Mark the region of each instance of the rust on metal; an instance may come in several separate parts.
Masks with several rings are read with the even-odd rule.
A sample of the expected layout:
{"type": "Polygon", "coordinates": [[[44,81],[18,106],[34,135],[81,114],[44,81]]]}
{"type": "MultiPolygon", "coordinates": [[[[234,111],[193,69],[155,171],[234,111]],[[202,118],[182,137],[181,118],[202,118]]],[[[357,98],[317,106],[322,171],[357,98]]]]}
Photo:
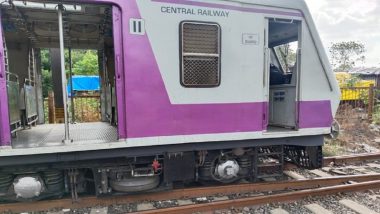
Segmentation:
{"type": "Polygon", "coordinates": [[[377,180],[380,180],[380,173],[376,174],[366,175],[339,176],[319,178],[299,180],[260,183],[231,185],[210,187],[206,187],[183,189],[178,189],[166,192],[162,192],[154,193],[124,196],[114,196],[99,198],[91,196],[79,198],[79,203],[73,203],[71,199],[66,199],[42,201],[16,203],[8,204],[0,204],[0,213],[8,211],[12,212],[43,211],[59,208],[70,208],[75,209],[88,207],[116,205],[120,204],[135,203],[148,200],[165,200],[185,198],[192,198],[206,196],[240,193],[264,191],[296,190],[326,186],[337,185],[351,181],[361,182],[377,180]]]}
{"type": "Polygon", "coordinates": [[[369,88],[368,97],[368,119],[370,123],[372,123],[374,107],[374,84],[370,84],[369,88]]]}
{"type": "Polygon", "coordinates": [[[49,123],[51,124],[55,123],[55,109],[54,92],[52,91],[51,90],[48,94],[48,113],[49,123]]]}
{"type": "Polygon", "coordinates": [[[340,185],[336,186],[324,187],[315,189],[299,190],[299,191],[270,195],[238,199],[222,201],[200,204],[189,205],[162,209],[158,209],[141,212],[138,213],[143,214],[153,214],[151,213],[160,214],[175,214],[180,213],[182,214],[200,212],[207,212],[212,211],[219,210],[241,207],[260,205],[269,203],[286,202],[298,200],[303,199],[307,197],[314,196],[321,196],[345,192],[361,191],[371,189],[375,189],[380,188],[380,181],[370,181],[361,183],[340,185]]]}
{"type": "Polygon", "coordinates": [[[326,166],[330,165],[332,163],[336,165],[340,165],[344,163],[352,163],[365,161],[374,160],[380,160],[380,152],[376,152],[378,153],[367,153],[351,155],[347,155],[330,157],[326,157],[325,156],[323,165],[326,166]]]}

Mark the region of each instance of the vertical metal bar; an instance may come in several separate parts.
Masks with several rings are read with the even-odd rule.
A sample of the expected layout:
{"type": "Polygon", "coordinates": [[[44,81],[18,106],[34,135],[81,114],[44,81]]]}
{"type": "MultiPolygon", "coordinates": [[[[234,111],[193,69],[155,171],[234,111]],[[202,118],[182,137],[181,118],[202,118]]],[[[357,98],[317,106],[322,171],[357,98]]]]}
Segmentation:
{"type": "Polygon", "coordinates": [[[368,98],[368,116],[369,122],[373,122],[372,121],[374,106],[374,84],[370,84],[368,98]]]}
{"type": "Polygon", "coordinates": [[[65,137],[63,141],[65,143],[69,143],[70,141],[69,128],[68,118],[67,103],[67,95],[66,82],[67,84],[65,69],[64,41],[63,30],[63,18],[62,20],[63,5],[58,5],[58,11],[59,31],[60,50],[61,60],[61,67],[62,87],[63,98],[64,110],[64,117],[65,133],[65,137]]]}
{"type": "Polygon", "coordinates": [[[72,50],[73,49],[69,48],[69,68],[70,82],[71,88],[70,86],[71,102],[71,110],[72,116],[71,121],[74,125],[75,121],[75,113],[74,98],[73,81],[72,64],[72,50]]]}

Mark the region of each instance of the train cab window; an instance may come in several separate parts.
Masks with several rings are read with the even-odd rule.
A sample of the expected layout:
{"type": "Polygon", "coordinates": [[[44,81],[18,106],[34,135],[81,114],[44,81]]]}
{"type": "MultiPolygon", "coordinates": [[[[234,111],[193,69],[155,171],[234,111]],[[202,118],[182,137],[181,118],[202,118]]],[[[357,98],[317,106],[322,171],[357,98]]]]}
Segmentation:
{"type": "Polygon", "coordinates": [[[181,61],[181,84],[186,87],[216,87],[220,85],[220,44],[221,33],[220,26],[214,23],[183,22],[180,24],[181,61]]]}

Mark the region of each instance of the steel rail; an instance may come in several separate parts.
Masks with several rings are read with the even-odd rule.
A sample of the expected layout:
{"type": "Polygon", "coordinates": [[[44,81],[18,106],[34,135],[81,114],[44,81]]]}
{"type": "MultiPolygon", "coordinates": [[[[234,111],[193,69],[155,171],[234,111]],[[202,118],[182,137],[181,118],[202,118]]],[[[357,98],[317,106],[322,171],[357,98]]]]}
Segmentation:
{"type": "Polygon", "coordinates": [[[380,152],[376,152],[378,153],[366,153],[350,155],[337,156],[331,157],[325,157],[323,160],[323,165],[326,166],[330,165],[331,163],[339,165],[339,164],[348,163],[352,163],[365,161],[374,160],[380,160],[380,152]]]}
{"type": "Polygon", "coordinates": [[[370,181],[361,183],[340,185],[334,186],[324,187],[316,189],[309,189],[271,195],[251,197],[247,198],[237,199],[222,201],[208,203],[188,205],[184,206],[175,207],[160,209],[151,210],[137,213],[144,214],[153,214],[151,213],[160,214],[175,214],[180,213],[182,214],[200,212],[206,212],[218,210],[229,209],[232,207],[236,208],[241,207],[259,205],[270,203],[285,202],[294,201],[306,198],[312,196],[322,196],[344,192],[348,192],[361,191],[371,189],[376,189],[380,188],[380,181],[379,180],[375,181],[370,181]]]}
{"type": "MultiPolygon", "coordinates": [[[[287,181],[246,184],[228,185],[224,186],[204,187],[182,189],[178,189],[166,192],[148,193],[135,195],[102,197],[98,198],[94,196],[83,197],[79,199],[78,203],[73,203],[71,198],[52,200],[28,202],[24,202],[5,204],[0,204],[0,213],[5,212],[18,212],[47,211],[47,210],[59,208],[69,208],[74,209],[98,206],[105,206],[121,204],[134,203],[150,200],[169,200],[185,198],[192,198],[217,195],[226,195],[240,193],[274,191],[311,189],[321,187],[338,185],[349,181],[364,182],[376,180],[380,180],[380,173],[376,174],[364,175],[339,176],[319,178],[287,181]]],[[[293,191],[289,194],[295,193],[293,191]]]]}

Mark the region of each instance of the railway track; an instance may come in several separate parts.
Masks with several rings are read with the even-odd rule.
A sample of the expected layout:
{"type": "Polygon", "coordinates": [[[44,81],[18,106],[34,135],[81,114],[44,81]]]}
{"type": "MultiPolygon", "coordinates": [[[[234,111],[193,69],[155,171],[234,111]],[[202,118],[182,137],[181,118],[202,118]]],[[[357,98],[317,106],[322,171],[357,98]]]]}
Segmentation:
{"type": "Polygon", "coordinates": [[[300,190],[299,191],[282,193],[270,195],[251,197],[238,199],[207,203],[208,204],[198,204],[183,206],[161,209],[151,210],[138,213],[145,214],[154,214],[152,213],[161,214],[170,214],[204,212],[226,209],[233,207],[241,207],[257,205],[270,203],[281,202],[286,202],[298,200],[313,196],[321,196],[345,192],[356,191],[361,191],[371,189],[380,188],[380,181],[368,181],[370,182],[356,183],[357,184],[340,185],[318,188],[314,189],[300,190]]]}
{"type": "Polygon", "coordinates": [[[331,164],[339,165],[343,164],[359,162],[365,161],[378,160],[380,159],[380,153],[378,152],[376,153],[366,153],[360,154],[348,155],[329,157],[325,157],[323,161],[323,165],[326,166],[330,165],[331,164]]]}
{"type": "MultiPolygon", "coordinates": [[[[8,212],[13,213],[54,210],[65,208],[74,209],[81,209],[91,207],[107,207],[119,204],[132,204],[137,205],[133,208],[125,210],[127,211],[145,213],[183,213],[206,212],[218,210],[228,209],[232,207],[244,207],[279,202],[285,202],[299,200],[314,196],[323,196],[347,192],[352,192],[376,189],[380,189],[380,164],[374,163],[370,163],[371,168],[378,170],[371,171],[359,166],[352,165],[353,169],[342,167],[326,167],[321,170],[304,171],[300,174],[297,170],[285,172],[292,180],[257,183],[249,184],[251,183],[220,186],[177,189],[166,192],[142,194],[136,195],[107,197],[103,198],[89,197],[81,197],[80,201],[73,203],[70,198],[55,200],[4,204],[0,204],[0,213],[8,212]],[[350,170],[357,170],[358,174],[350,175],[350,170]],[[153,206],[154,202],[162,205],[153,206]]],[[[358,162],[380,160],[380,153],[373,153],[371,154],[364,154],[324,158],[324,165],[328,166],[353,163],[358,162]]]]}

